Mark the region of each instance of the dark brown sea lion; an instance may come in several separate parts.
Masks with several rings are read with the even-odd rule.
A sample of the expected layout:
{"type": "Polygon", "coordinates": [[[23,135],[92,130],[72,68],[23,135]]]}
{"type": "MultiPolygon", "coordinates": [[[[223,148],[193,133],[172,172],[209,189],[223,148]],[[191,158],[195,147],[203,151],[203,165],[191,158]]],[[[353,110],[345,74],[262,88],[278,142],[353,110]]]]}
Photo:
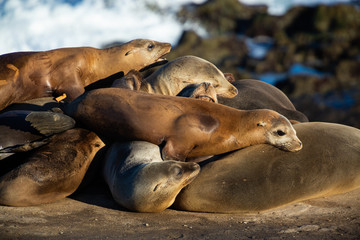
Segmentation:
{"type": "MultiPolygon", "coordinates": [[[[0,178],[0,204],[12,206],[29,206],[52,202],[66,197],[73,193],[79,186],[91,162],[97,153],[104,145],[104,144],[96,134],[87,130],[78,128],[76,129],[71,129],[57,135],[51,137],[49,143],[26,154],[25,159],[23,159],[24,163],[8,172],[0,178]]],[[[13,162],[24,155],[23,154],[11,156],[13,162]]],[[[0,163],[8,159],[0,161],[0,163]]]]}
{"type": "Polygon", "coordinates": [[[145,92],[152,93],[175,96],[185,87],[189,84],[207,82],[211,83],[215,89],[217,94],[224,97],[231,98],[237,95],[238,91],[227,79],[224,74],[213,64],[204,59],[194,56],[183,56],[169,62],[157,70],[149,76],[145,78],[140,90],[145,92]]]}
{"type": "Polygon", "coordinates": [[[290,120],[296,122],[308,122],[308,118],[302,113],[296,110],[294,106],[287,96],[279,89],[267,83],[258,80],[248,79],[244,79],[240,80],[237,80],[232,83],[238,90],[238,95],[231,99],[224,98],[222,97],[218,97],[219,104],[223,104],[234,108],[247,110],[256,109],[271,109],[278,112],[286,117],[290,120]]]}
{"type": "Polygon", "coordinates": [[[122,143],[117,142],[112,144],[107,153],[103,173],[104,177],[116,202],[129,210],[141,212],[160,212],[171,206],[180,190],[187,185],[196,177],[200,170],[200,166],[197,163],[173,161],[162,161],[160,154],[160,150],[158,146],[148,142],[140,141],[122,143]]]}
{"type": "Polygon", "coordinates": [[[122,72],[126,73],[133,69],[140,70],[146,66],[162,60],[161,57],[168,53],[172,46],[168,43],[162,43],[150,40],[142,39],[136,39],[119,46],[106,49],[99,49],[87,47],[69,48],[65,48],[39,52],[19,52],[6,54],[0,56],[0,110],[13,103],[20,102],[30,99],[49,96],[56,96],[66,93],[67,97],[66,100],[71,101],[80,95],[84,92],[84,87],[94,82],[105,78],[118,72],[122,72]]]}
{"type": "Polygon", "coordinates": [[[295,130],[287,119],[281,115],[271,110],[239,110],[218,104],[186,98],[139,92],[118,88],[107,88],[89,91],[64,107],[65,113],[72,117],[78,122],[102,136],[115,140],[122,141],[144,140],[158,145],[163,144],[162,157],[166,160],[184,160],[188,157],[215,155],[256,144],[267,143],[288,151],[299,151],[302,146],[301,141],[297,138],[295,130]]]}
{"type": "Polygon", "coordinates": [[[360,187],[360,130],[355,128],[343,125],[330,123],[301,123],[294,125],[298,135],[304,144],[303,149],[296,153],[285,152],[264,144],[249,147],[219,157],[214,160],[201,163],[201,171],[197,178],[177,196],[175,207],[182,210],[191,211],[234,213],[262,211],[298,201],[347,192],[356,188],[360,187]]]}

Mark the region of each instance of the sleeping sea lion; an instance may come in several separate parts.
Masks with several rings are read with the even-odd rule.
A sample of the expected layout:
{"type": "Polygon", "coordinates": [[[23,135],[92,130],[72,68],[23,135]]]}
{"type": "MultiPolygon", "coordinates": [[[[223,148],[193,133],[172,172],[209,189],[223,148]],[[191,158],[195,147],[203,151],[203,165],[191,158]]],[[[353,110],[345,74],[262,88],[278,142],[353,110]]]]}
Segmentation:
{"type": "Polygon", "coordinates": [[[218,99],[219,103],[229,106],[234,108],[247,110],[256,109],[271,109],[283,115],[293,122],[309,122],[308,118],[302,113],[296,110],[294,106],[287,96],[279,89],[269,84],[262,81],[250,79],[241,79],[233,82],[233,84],[238,90],[238,95],[231,99],[220,97],[218,99]]]}
{"type": "Polygon", "coordinates": [[[170,206],[174,201],[176,196],[184,186],[188,184],[196,177],[201,167],[196,163],[173,161],[163,161],[160,155],[160,151],[158,146],[148,142],[138,141],[133,142],[121,143],[117,142],[112,144],[107,153],[103,172],[104,177],[116,202],[127,209],[140,212],[161,212],[170,206]]]}
{"type": "Polygon", "coordinates": [[[215,155],[256,144],[267,143],[288,151],[297,151],[302,148],[302,144],[290,122],[283,116],[271,110],[239,110],[218,104],[186,98],[139,92],[118,88],[105,88],[87,92],[72,102],[64,106],[64,112],[75,119],[79,123],[94,131],[100,135],[111,140],[126,141],[141,140],[150,142],[159,145],[163,145],[162,156],[164,160],[179,160],[183,161],[188,157],[215,155]]]}
{"type": "Polygon", "coordinates": [[[5,160],[11,163],[19,161],[24,162],[0,177],[0,204],[12,206],[29,206],[52,202],[66,197],[73,193],[79,186],[89,166],[96,154],[104,145],[104,144],[96,134],[87,130],[78,128],[68,130],[62,133],[52,136],[48,144],[27,153],[26,156],[19,154],[14,155],[4,160],[0,161],[2,171],[5,160]]]}
{"type": "Polygon", "coordinates": [[[175,96],[186,86],[189,84],[207,82],[211,83],[215,89],[217,94],[224,97],[231,98],[237,95],[237,89],[229,82],[221,71],[213,64],[201,58],[194,56],[183,56],[169,62],[157,70],[145,79],[141,86],[140,90],[145,92],[152,93],[175,96]]]}
{"type": "MultiPolygon", "coordinates": [[[[186,85],[176,96],[179,96],[193,98],[201,100],[214,102],[218,102],[217,98],[217,94],[215,89],[211,83],[207,82],[200,83],[194,83],[186,85]]],[[[131,70],[128,74],[114,81],[111,87],[122,88],[133,90],[140,90],[141,85],[144,81],[141,74],[137,71],[131,70]]]]}
{"type": "Polygon", "coordinates": [[[88,47],[68,48],[64,48],[40,52],[18,52],[6,54],[0,56],[0,110],[13,103],[20,102],[30,99],[49,96],[58,96],[66,92],[66,101],[71,101],[80,95],[84,92],[84,87],[94,82],[105,78],[118,72],[122,72],[126,73],[133,69],[139,70],[158,61],[162,61],[161,57],[168,53],[172,46],[168,43],[162,43],[150,40],[142,39],[137,39],[112,48],[104,49],[99,49],[88,47]]]}
{"type": "Polygon", "coordinates": [[[201,172],[193,182],[181,191],[175,202],[176,208],[188,211],[215,212],[230,213],[255,212],[266,210],[294,202],[337,194],[346,192],[360,187],[360,130],[355,128],[339,124],[311,122],[293,125],[304,144],[303,149],[296,153],[285,152],[264,144],[249,147],[216,158],[212,161],[208,160],[201,163],[201,172]]]}

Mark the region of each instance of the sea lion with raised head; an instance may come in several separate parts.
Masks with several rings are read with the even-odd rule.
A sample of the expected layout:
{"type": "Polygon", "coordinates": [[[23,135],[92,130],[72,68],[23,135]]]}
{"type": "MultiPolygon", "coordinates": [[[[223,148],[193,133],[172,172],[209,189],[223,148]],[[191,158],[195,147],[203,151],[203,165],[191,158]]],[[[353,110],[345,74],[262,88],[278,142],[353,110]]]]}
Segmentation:
{"type": "Polygon", "coordinates": [[[13,103],[20,102],[30,99],[49,96],[58,96],[65,93],[67,101],[71,101],[80,95],[84,92],[84,87],[94,82],[105,78],[118,72],[122,72],[126,73],[133,69],[139,70],[158,61],[162,61],[161,57],[168,53],[172,46],[168,43],[162,43],[151,40],[143,39],[137,39],[112,48],[104,49],[98,49],[89,47],[67,48],[58,49],[40,52],[20,52],[5,54],[0,56],[0,110],[13,103]]]}
{"type": "Polygon", "coordinates": [[[296,110],[295,106],[293,104],[285,94],[279,89],[269,84],[262,81],[251,79],[240,79],[242,80],[237,80],[232,83],[238,90],[238,95],[231,99],[229,99],[222,97],[218,97],[219,104],[223,104],[234,108],[246,110],[257,109],[271,109],[278,112],[288,118],[292,122],[309,122],[308,118],[302,113],[296,110]]]}
{"type": "Polygon", "coordinates": [[[122,143],[113,143],[109,149],[105,158],[105,163],[103,171],[104,178],[108,185],[115,201],[129,210],[141,212],[160,212],[171,206],[180,190],[187,185],[196,177],[200,170],[200,166],[196,163],[173,161],[162,161],[160,154],[160,150],[158,146],[148,142],[138,141],[122,143]]]}
{"type": "Polygon", "coordinates": [[[218,96],[221,96],[231,98],[237,95],[238,91],[227,79],[223,73],[212,63],[204,59],[194,56],[183,56],[169,62],[144,79],[142,84],[140,90],[145,92],[152,93],[175,96],[185,87],[189,84],[207,82],[211,83],[215,89],[218,96]]]}
{"type": "Polygon", "coordinates": [[[215,212],[229,213],[258,212],[278,207],[289,203],[347,192],[360,187],[360,130],[355,128],[339,124],[310,122],[293,125],[304,144],[303,149],[295,154],[279,150],[264,144],[250,147],[217,157],[213,161],[207,160],[201,163],[201,172],[193,182],[181,191],[175,202],[176,208],[188,211],[215,212]]]}
{"type": "Polygon", "coordinates": [[[96,154],[104,145],[104,144],[96,134],[87,130],[78,128],[68,130],[62,133],[52,136],[48,144],[29,152],[25,156],[21,154],[11,156],[12,159],[7,159],[0,161],[1,166],[1,170],[3,170],[4,161],[13,162],[19,161],[24,162],[0,177],[0,204],[12,206],[29,206],[52,202],[66,197],[73,193],[79,186],[89,166],[96,154]]]}
{"type": "Polygon", "coordinates": [[[144,140],[162,146],[162,157],[166,160],[184,160],[188,157],[215,155],[256,144],[267,143],[288,151],[297,151],[301,149],[302,145],[293,127],[285,117],[271,110],[239,110],[218,104],[187,98],[146,93],[117,88],[107,88],[90,91],[84,94],[72,102],[64,106],[65,113],[74,118],[76,121],[102,136],[115,141],[123,141],[144,140]]]}

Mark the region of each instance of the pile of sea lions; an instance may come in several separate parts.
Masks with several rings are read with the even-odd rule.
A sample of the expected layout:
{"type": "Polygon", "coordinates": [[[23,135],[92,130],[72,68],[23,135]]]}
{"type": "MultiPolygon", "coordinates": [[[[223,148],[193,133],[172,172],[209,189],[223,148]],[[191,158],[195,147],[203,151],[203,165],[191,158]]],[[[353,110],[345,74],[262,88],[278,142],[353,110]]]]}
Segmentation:
{"type": "Polygon", "coordinates": [[[304,114],[298,111],[284,93],[272,85],[253,79],[235,80],[231,73],[223,73],[214,64],[195,56],[183,56],[166,63],[163,57],[171,50],[171,44],[142,39],[138,39],[107,49],[83,48],[69,48],[38,52],[22,52],[0,55],[0,205],[27,206],[53,202],[71,195],[78,189],[91,163],[95,160],[101,162],[101,171],[114,199],[119,205],[132,211],[145,212],[160,212],[169,207],[189,211],[216,212],[258,212],[302,200],[350,191],[360,186],[360,129],[333,123],[310,122],[304,114]],[[160,64],[165,64],[145,78],[141,71],[160,64]]]}

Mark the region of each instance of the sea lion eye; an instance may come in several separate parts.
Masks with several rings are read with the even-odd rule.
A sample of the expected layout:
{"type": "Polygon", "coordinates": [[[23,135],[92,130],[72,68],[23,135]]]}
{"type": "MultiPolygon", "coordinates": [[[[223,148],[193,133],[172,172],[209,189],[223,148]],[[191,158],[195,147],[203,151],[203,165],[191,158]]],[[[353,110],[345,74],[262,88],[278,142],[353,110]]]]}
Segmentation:
{"type": "Polygon", "coordinates": [[[147,48],[148,48],[149,52],[150,51],[154,48],[154,45],[153,44],[149,44],[147,48]]]}
{"type": "Polygon", "coordinates": [[[179,167],[174,167],[172,170],[173,175],[177,178],[183,177],[182,176],[183,174],[183,170],[179,167]]]}
{"type": "Polygon", "coordinates": [[[281,130],[277,130],[276,134],[277,132],[277,135],[282,136],[284,136],[286,133],[281,130]]]}

